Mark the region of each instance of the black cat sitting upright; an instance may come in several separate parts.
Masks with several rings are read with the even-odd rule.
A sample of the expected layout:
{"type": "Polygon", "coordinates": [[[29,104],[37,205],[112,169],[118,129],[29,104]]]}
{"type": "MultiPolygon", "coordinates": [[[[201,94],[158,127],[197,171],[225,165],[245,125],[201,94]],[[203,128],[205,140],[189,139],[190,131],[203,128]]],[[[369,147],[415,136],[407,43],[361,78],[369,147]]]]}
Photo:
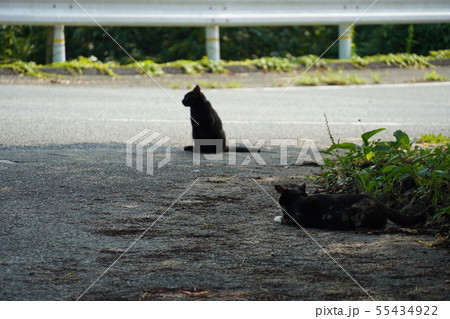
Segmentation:
{"type": "Polygon", "coordinates": [[[200,145],[200,153],[213,153],[233,151],[238,152],[249,152],[250,150],[245,147],[237,147],[231,151],[226,144],[226,137],[223,129],[222,122],[219,116],[205,96],[201,91],[200,87],[197,85],[193,90],[187,93],[182,101],[183,105],[190,108],[190,112],[192,129],[192,134],[194,141],[194,146],[187,146],[183,149],[186,151],[194,151],[194,147],[196,143],[196,140],[215,140],[218,145],[200,145]]]}
{"type": "Polygon", "coordinates": [[[276,184],[275,188],[281,195],[279,203],[283,210],[283,216],[279,216],[275,217],[275,221],[290,225],[298,224],[304,227],[338,230],[371,229],[379,229],[384,227],[388,219],[397,224],[403,226],[410,226],[425,221],[425,215],[405,216],[386,206],[378,200],[368,195],[362,194],[320,194],[306,195],[306,184],[301,186],[288,189],[276,184]]]}

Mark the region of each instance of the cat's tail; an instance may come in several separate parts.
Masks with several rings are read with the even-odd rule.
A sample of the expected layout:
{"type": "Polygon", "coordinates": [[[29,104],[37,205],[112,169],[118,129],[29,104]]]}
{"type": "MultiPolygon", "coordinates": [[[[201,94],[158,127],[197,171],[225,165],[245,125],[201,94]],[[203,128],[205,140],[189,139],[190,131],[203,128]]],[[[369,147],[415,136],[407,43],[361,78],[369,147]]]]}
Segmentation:
{"type": "MultiPolygon", "coordinates": [[[[231,148],[227,147],[225,148],[224,152],[246,152],[244,153],[256,152],[260,153],[260,149],[248,149],[248,148],[244,146],[242,147],[235,147],[231,148]]],[[[202,146],[201,149],[201,153],[216,153],[216,149],[214,145],[212,148],[207,146],[202,146]]],[[[185,151],[193,152],[193,146],[185,146],[184,148],[184,152],[185,151]]]]}
{"type": "Polygon", "coordinates": [[[423,224],[426,220],[426,215],[425,213],[417,214],[418,215],[409,216],[403,215],[394,210],[390,208],[387,208],[387,213],[388,219],[397,224],[401,226],[409,226],[417,224],[423,224]]]}
{"type": "Polygon", "coordinates": [[[260,153],[260,149],[250,149],[244,146],[240,146],[242,147],[234,147],[232,148],[226,147],[225,152],[242,152],[247,153],[254,152],[260,153]]]}
{"type": "MultiPolygon", "coordinates": [[[[216,146],[212,145],[214,146],[206,145],[202,145],[200,148],[200,153],[205,154],[217,154],[216,146]]],[[[185,146],[183,151],[194,152],[194,147],[192,146],[185,146]]]]}

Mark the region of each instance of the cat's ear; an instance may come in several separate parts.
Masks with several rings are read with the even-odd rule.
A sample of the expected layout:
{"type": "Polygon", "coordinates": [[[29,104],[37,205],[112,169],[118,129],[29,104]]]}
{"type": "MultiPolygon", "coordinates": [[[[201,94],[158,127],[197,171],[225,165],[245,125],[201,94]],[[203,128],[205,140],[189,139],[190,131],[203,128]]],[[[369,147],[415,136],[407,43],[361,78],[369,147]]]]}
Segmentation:
{"type": "Polygon", "coordinates": [[[299,187],[299,190],[304,194],[306,194],[306,183],[305,183],[303,184],[299,187]]]}
{"type": "Polygon", "coordinates": [[[274,186],[277,192],[282,195],[284,194],[286,190],[283,186],[279,185],[276,185],[274,186]]]}
{"type": "Polygon", "coordinates": [[[197,84],[194,89],[194,92],[199,93],[201,92],[201,90],[199,86],[197,84]]]}

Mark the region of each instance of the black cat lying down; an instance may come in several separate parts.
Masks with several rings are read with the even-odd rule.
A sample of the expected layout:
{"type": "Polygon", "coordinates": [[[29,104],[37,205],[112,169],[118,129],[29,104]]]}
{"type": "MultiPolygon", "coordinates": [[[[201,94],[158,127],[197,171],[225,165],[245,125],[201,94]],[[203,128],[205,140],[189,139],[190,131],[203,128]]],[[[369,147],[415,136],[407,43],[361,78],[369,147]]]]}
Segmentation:
{"type": "MultiPolygon", "coordinates": [[[[231,150],[226,144],[226,139],[221,120],[217,113],[201,91],[200,87],[197,85],[193,90],[187,93],[182,101],[183,105],[191,108],[190,112],[192,129],[192,134],[195,146],[196,140],[215,140],[219,144],[222,151],[225,152],[231,151],[238,152],[249,152],[250,150],[245,147],[237,147],[231,150]]],[[[200,153],[218,153],[217,146],[215,145],[200,145],[200,153]]],[[[194,146],[187,146],[183,149],[186,151],[194,151],[194,146]]],[[[252,150],[255,152],[260,150],[252,150]]]]}
{"type": "Polygon", "coordinates": [[[275,217],[275,221],[290,225],[296,225],[292,218],[303,227],[308,227],[337,230],[350,230],[362,228],[371,229],[378,229],[384,227],[388,219],[397,224],[403,226],[408,226],[422,222],[424,222],[425,216],[424,214],[413,216],[405,216],[400,214],[369,195],[361,194],[322,194],[306,195],[306,183],[301,186],[290,189],[286,189],[280,185],[276,185],[275,188],[281,195],[279,202],[284,211],[282,216],[275,217]]]}

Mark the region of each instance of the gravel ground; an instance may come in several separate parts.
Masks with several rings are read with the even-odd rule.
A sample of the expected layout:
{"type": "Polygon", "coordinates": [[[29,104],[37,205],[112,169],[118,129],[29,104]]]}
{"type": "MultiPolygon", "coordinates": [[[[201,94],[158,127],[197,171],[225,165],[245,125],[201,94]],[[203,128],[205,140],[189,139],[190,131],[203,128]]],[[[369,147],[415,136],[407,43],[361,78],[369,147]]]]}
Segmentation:
{"type": "MultiPolygon", "coordinates": [[[[376,232],[343,232],[308,229],[308,235],[300,229],[274,223],[273,218],[281,213],[274,199],[278,199],[273,184],[307,182],[311,191],[314,186],[304,178],[320,171],[316,166],[280,166],[275,152],[265,149],[262,154],[268,165],[259,167],[253,160],[247,165],[229,165],[226,154],[222,161],[203,160],[199,166],[192,164],[192,155],[177,149],[172,149],[172,161],[151,176],[125,165],[125,144],[77,144],[61,147],[2,147],[0,164],[0,235],[2,243],[0,254],[0,291],[2,300],[139,300],[372,300],[449,300],[449,253],[445,250],[433,248],[428,245],[435,238],[411,230],[392,227],[376,232]]],[[[237,163],[242,163],[247,155],[238,153],[237,163]]],[[[155,153],[156,158],[164,158],[164,153],[155,153]]]]}

